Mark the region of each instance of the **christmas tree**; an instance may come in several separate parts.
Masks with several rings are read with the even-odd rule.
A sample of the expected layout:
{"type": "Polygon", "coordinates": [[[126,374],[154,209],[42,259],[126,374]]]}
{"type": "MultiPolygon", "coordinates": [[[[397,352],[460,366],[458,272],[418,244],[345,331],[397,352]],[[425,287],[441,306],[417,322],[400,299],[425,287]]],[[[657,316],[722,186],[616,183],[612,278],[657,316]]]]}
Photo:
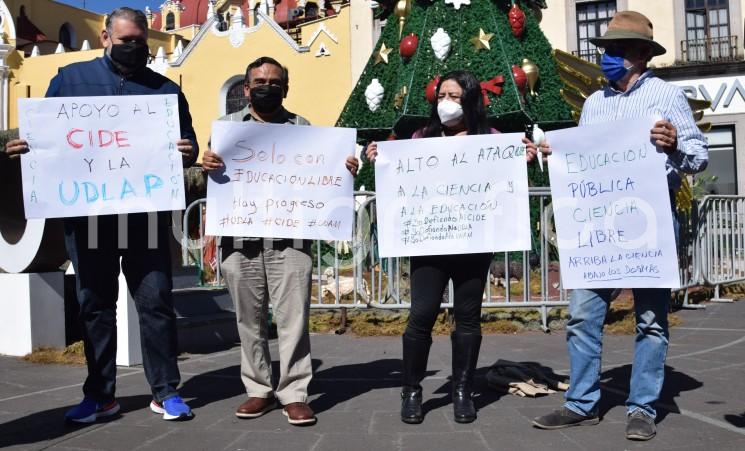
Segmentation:
{"type": "MultiPolygon", "coordinates": [[[[418,128],[425,124],[430,114],[433,89],[436,77],[458,69],[470,70],[481,82],[490,125],[502,132],[523,132],[529,124],[539,124],[544,131],[573,125],[570,111],[560,94],[562,83],[557,74],[549,43],[539,27],[540,8],[545,7],[544,0],[393,0],[380,2],[386,23],[369,61],[338,120],[337,126],[357,128],[361,143],[392,137],[407,138],[418,128]]],[[[374,190],[373,170],[366,164],[357,179],[356,186],[374,190]]],[[[531,164],[530,173],[531,183],[536,186],[548,184],[548,176],[531,164]]]]}

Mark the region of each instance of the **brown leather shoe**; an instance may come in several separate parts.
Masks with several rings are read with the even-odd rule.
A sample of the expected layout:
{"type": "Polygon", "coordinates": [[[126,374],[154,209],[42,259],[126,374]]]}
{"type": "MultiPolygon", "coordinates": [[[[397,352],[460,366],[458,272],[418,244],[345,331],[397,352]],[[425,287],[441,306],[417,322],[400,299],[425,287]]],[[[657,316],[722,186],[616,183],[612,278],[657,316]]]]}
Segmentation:
{"type": "Polygon", "coordinates": [[[282,413],[288,418],[288,422],[293,425],[310,425],[315,424],[317,420],[311,408],[305,403],[298,402],[294,403],[291,403],[285,406],[282,413]]]}
{"type": "Polygon", "coordinates": [[[254,397],[248,397],[250,398],[239,406],[236,412],[236,416],[240,418],[257,418],[277,407],[275,397],[266,398],[254,397]]]}

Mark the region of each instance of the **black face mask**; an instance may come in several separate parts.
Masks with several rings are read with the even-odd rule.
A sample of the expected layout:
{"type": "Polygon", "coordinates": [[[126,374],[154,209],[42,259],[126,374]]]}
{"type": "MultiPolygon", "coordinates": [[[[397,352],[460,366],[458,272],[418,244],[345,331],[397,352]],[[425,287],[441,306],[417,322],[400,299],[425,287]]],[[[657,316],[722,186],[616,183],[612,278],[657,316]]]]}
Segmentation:
{"type": "Polygon", "coordinates": [[[149,50],[146,43],[135,41],[132,41],[121,44],[112,44],[110,50],[110,57],[120,71],[127,74],[136,72],[146,66],[149,55],[149,50]]]}
{"type": "Polygon", "coordinates": [[[271,113],[277,110],[281,106],[284,95],[284,91],[282,87],[274,85],[262,85],[250,89],[250,103],[253,109],[259,113],[271,113]]]}

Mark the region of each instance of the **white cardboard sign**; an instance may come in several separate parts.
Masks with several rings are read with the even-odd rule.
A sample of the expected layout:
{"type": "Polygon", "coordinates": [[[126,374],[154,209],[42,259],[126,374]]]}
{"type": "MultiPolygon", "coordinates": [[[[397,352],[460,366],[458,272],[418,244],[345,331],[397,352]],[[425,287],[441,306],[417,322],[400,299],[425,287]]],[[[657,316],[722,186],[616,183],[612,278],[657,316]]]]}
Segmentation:
{"type": "Polygon", "coordinates": [[[224,171],[210,173],[208,180],[207,222],[206,231],[207,235],[304,239],[351,240],[354,218],[353,179],[345,166],[345,159],[355,151],[356,129],[259,123],[251,121],[242,122],[214,121],[212,129],[211,150],[221,156],[225,164],[224,171]]]}
{"type": "Polygon", "coordinates": [[[651,118],[641,118],[560,130],[546,133],[553,152],[549,159],[552,200],[560,259],[563,288],[676,288],[680,286],[677,255],[670,199],[665,166],[666,155],[658,151],[650,139],[650,131],[655,121],[651,118]]]}
{"type": "Polygon", "coordinates": [[[380,255],[384,257],[456,254],[523,250],[530,249],[530,234],[527,169],[522,134],[514,133],[379,142],[376,163],[377,222],[378,226],[380,255]]]}
{"type": "Polygon", "coordinates": [[[23,195],[26,219],[87,216],[185,209],[182,157],[176,144],[180,137],[177,95],[163,95],[74,97],[19,99],[20,136],[28,142],[30,151],[22,156],[23,195]]]}

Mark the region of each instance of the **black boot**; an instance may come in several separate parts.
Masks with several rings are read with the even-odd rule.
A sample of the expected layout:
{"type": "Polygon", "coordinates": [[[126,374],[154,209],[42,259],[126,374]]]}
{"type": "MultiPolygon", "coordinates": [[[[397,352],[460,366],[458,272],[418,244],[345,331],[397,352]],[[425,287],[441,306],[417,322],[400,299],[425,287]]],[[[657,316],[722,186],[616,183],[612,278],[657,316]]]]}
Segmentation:
{"type": "Polygon", "coordinates": [[[413,424],[417,424],[423,422],[422,399],[422,388],[420,384],[423,379],[425,374],[430,347],[432,342],[431,339],[425,340],[414,338],[404,334],[402,338],[403,346],[403,380],[401,396],[402,400],[401,405],[401,420],[406,423],[413,424]]]}
{"type": "Polygon", "coordinates": [[[468,423],[473,422],[476,418],[476,410],[472,399],[473,381],[482,337],[478,334],[471,334],[454,332],[451,334],[452,348],[452,397],[454,413],[454,420],[459,423],[468,423]]]}

